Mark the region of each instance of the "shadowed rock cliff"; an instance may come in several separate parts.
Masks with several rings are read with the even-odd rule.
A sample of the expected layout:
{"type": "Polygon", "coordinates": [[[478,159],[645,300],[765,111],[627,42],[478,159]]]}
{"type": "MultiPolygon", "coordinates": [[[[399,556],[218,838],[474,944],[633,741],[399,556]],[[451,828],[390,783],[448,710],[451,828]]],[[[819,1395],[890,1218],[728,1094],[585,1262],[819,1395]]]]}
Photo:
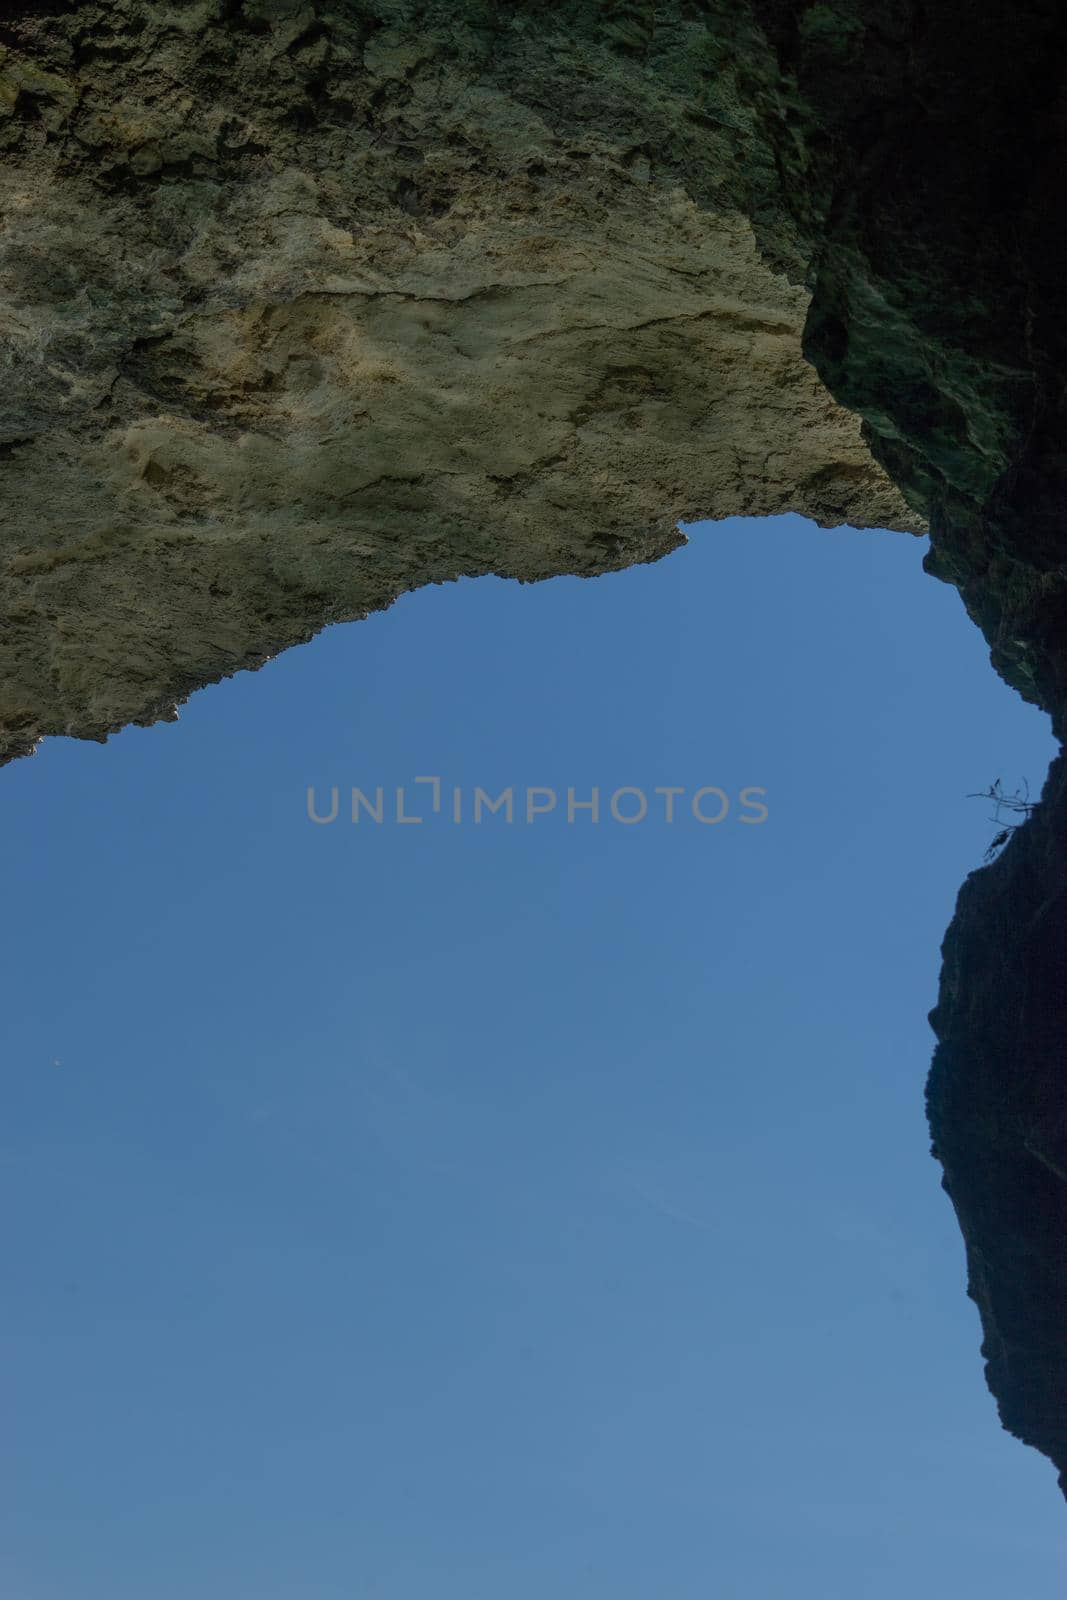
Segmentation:
{"type": "Polygon", "coordinates": [[[1060,755],[1050,771],[1041,805],[1027,824],[1017,829],[997,862],[967,878],[944,944],[941,994],[931,1019],[939,1041],[928,1085],[928,1108],[935,1145],[966,1241],[970,1291],[981,1312],[988,1377],[1006,1427],[1048,1455],[1061,1469],[1061,1484],[1067,1493],[1067,1098],[1063,1085],[1067,1033],[1067,757],[1060,755]]]}
{"type": "MultiPolygon", "coordinates": [[[[1067,617],[1064,211],[1067,23],[1051,0],[927,6],[905,0],[535,0],[421,4],[414,0],[204,0],[186,4],[10,5],[0,27],[0,323],[6,362],[0,402],[0,760],[28,752],[45,733],[100,738],[126,722],[163,718],[191,690],[427,582],[492,572],[525,579],[601,572],[667,553],[679,519],[798,510],[822,522],[931,531],[930,572],[957,585],[1003,676],[1065,729],[1067,617]]],[[[1067,1468],[1067,1095],[1064,1091],[1067,813],[1060,765],[1039,808],[995,864],[967,880],[947,942],[929,1099],[936,1148],[963,1229],[993,1390],[1006,1426],[1067,1468]]]]}
{"type": "MultiPolygon", "coordinates": [[[[1067,230],[1063,225],[1067,159],[1067,15],[1055,4],[996,5],[861,3],[794,5],[769,0],[757,6],[778,61],[778,80],[762,102],[788,184],[782,194],[810,248],[811,305],[804,348],[837,400],[864,415],[871,451],[930,522],[929,571],[957,586],[1004,679],[1049,712],[1061,741],[1067,724],[1067,230]]],[[[934,1144],[965,1240],[971,1293],[982,1317],[987,1376],[1005,1427],[1052,1458],[1067,1493],[1067,776],[1062,756],[1050,773],[1041,804],[994,864],[968,878],[945,942],[940,1000],[930,1018],[939,1039],[927,1093],[934,1144]]]]}

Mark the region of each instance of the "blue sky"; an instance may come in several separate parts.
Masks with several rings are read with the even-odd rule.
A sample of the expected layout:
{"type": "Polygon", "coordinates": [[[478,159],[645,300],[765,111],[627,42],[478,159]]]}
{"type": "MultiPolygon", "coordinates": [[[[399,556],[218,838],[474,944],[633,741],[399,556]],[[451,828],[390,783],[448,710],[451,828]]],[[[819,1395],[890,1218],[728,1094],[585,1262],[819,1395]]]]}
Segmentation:
{"type": "Polygon", "coordinates": [[[993,835],[986,804],[966,797],[999,776],[1038,790],[1053,747],[1045,719],[999,683],[955,593],[920,572],[924,542],[889,533],[823,532],[794,518],[695,526],[687,548],[659,564],[599,580],[442,585],[193,698],[177,725],[125,732],[102,747],[57,741],[0,774],[6,860],[0,1187],[6,1234],[1,1592],[10,1600],[642,1600],[897,1600],[902,1591],[1058,1597],[1067,1542],[1052,1468],[1001,1432],[984,1385],[959,1236],[929,1151],[922,1106],[941,938],[959,885],[993,835]],[[600,787],[765,788],[767,822],[702,826],[685,811],[629,826],[554,813],[529,823],[311,824],[306,789],[391,788],[430,773],[459,788],[600,787]]]}

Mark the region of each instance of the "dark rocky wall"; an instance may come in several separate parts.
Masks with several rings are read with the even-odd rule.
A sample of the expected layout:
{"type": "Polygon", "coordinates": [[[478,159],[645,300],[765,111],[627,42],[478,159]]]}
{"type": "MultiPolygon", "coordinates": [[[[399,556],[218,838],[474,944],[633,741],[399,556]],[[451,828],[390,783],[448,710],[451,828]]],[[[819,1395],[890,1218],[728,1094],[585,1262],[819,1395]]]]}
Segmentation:
{"type": "MultiPolygon", "coordinates": [[[[1067,175],[1067,14],[1057,4],[780,4],[756,5],[778,55],[780,75],[768,124],[797,181],[783,192],[812,247],[806,351],[836,399],[864,415],[871,451],[930,522],[929,571],[956,585],[990,644],[993,664],[1026,698],[1046,708],[1061,740],[1067,727],[1067,175]]],[[[938,1042],[927,1095],[934,1145],[965,1239],[970,1291],[981,1313],[988,1380],[1006,1427],[1053,1459],[1067,1493],[1067,771],[1062,756],[1051,771],[1041,804],[995,862],[967,879],[944,945],[940,998],[931,1018],[938,1042]]]]}
{"type": "Polygon", "coordinates": [[[956,913],[944,943],[940,999],[931,1017],[938,1043],[928,1085],[928,1108],[934,1143],[966,1242],[970,1294],[981,1312],[988,1379],[1005,1426],[1054,1460],[1067,1494],[1067,1096],[1064,1091],[1067,1003],[1067,757],[1059,756],[1049,775],[1041,805],[993,864],[971,875],[960,892],[956,913]]]}
{"type": "Polygon", "coordinates": [[[756,7],[776,47],[781,72],[766,123],[794,180],[781,191],[810,245],[811,306],[804,349],[837,399],[864,417],[872,451],[931,524],[930,571],[955,584],[990,642],[996,669],[1026,697],[1047,707],[1062,734],[1065,679],[1067,446],[1062,393],[1067,363],[1067,228],[1063,224],[1067,159],[1067,15],[1058,4],[925,4],[826,0],[810,5],[757,0],[756,7]]]}

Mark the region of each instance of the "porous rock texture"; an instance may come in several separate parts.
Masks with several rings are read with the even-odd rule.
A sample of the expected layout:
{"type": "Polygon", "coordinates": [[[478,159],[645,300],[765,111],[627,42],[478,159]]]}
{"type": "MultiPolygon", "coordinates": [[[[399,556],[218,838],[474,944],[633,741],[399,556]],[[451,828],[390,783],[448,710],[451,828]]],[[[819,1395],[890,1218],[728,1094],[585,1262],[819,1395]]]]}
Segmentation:
{"type": "MultiPolygon", "coordinates": [[[[1067,18],[1054,0],[668,0],[216,0],[16,3],[0,23],[0,320],[7,361],[0,403],[0,758],[26,753],[44,733],[100,737],[126,722],[165,717],[186,692],[424,583],[492,571],[530,580],[562,572],[593,574],[667,553],[682,519],[798,510],[821,522],[930,531],[929,570],[957,586],[1005,679],[1067,726],[1067,228],[1067,18]]],[[[991,1385],[1005,1424],[1067,1471],[1067,774],[1056,765],[1041,804],[997,860],[966,883],[946,942],[929,1105],[936,1150],[963,1230],[991,1385]]]]}
{"type": "Polygon", "coordinates": [[[25,753],[43,733],[101,737],[125,723],[166,717],[189,690],[308,638],[326,622],[362,616],[419,584],[491,572],[523,579],[597,573],[661,555],[679,544],[678,520],[796,510],[827,524],[921,526],[868,452],[856,417],[835,404],[800,351],[809,294],[762,258],[747,214],[746,119],[725,80],[711,101],[694,93],[707,61],[708,31],[679,18],[657,74],[599,33],[597,14],[379,4],[318,6],[281,1],[122,4],[31,7],[0,33],[0,137],[6,140],[0,243],[0,312],[8,357],[0,406],[2,533],[0,752],[25,753]]]}

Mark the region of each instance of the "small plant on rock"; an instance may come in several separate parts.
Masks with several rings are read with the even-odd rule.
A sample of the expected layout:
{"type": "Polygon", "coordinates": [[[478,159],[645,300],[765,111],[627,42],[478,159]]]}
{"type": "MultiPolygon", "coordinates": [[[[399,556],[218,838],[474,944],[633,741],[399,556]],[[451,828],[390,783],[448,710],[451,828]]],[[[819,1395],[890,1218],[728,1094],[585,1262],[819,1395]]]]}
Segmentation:
{"type": "Polygon", "coordinates": [[[1004,790],[1002,781],[999,777],[988,789],[967,797],[972,798],[984,798],[992,802],[994,809],[990,820],[996,825],[999,831],[991,842],[983,857],[983,862],[987,864],[993,860],[1008,841],[1014,831],[1035,809],[1037,803],[1030,800],[1028,781],[1024,777],[1021,788],[1011,793],[1004,790]],[[1021,820],[1010,820],[1016,816],[1021,820]]]}

